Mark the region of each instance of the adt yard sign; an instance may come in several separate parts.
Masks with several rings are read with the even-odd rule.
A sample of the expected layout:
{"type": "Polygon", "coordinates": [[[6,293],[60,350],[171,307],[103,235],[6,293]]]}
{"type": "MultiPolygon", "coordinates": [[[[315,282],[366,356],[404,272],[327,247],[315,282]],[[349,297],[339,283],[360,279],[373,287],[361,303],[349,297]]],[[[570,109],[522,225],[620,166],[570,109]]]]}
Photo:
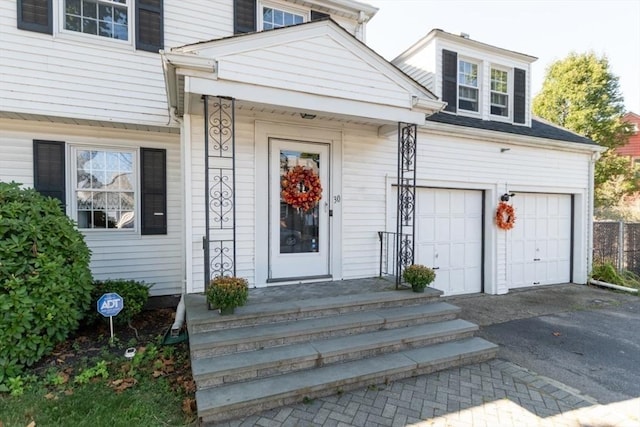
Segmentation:
{"type": "Polygon", "coordinates": [[[110,317],[115,316],[123,309],[123,298],[116,293],[106,293],[100,297],[97,303],[97,309],[100,314],[106,317],[110,317]]]}

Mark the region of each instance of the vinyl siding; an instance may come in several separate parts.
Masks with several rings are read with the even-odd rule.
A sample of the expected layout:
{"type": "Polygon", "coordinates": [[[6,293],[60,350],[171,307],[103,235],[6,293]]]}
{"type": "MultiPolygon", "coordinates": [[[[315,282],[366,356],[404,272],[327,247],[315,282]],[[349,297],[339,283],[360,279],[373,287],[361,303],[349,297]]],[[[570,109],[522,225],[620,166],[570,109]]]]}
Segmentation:
{"type": "MultiPolygon", "coordinates": [[[[184,265],[182,235],[182,181],[180,169],[180,152],[178,136],[158,133],[109,130],[59,124],[44,124],[35,122],[12,120],[0,120],[0,126],[3,130],[0,140],[0,158],[11,162],[9,167],[0,166],[0,179],[4,181],[17,180],[30,187],[33,182],[32,139],[39,139],[65,141],[68,145],[83,144],[129,148],[149,147],[167,149],[167,201],[168,235],[141,236],[139,232],[112,232],[90,231],[83,232],[86,241],[92,252],[91,269],[95,279],[119,278],[141,280],[154,285],[151,289],[151,295],[167,295],[181,293],[184,274],[184,265]]],[[[67,166],[71,162],[67,155],[67,166]]]]}
{"type": "MultiPolygon", "coordinates": [[[[125,42],[71,32],[61,32],[54,26],[54,36],[16,29],[16,2],[2,1],[0,5],[0,35],[3,45],[0,56],[0,110],[92,120],[165,126],[169,122],[161,62],[158,54],[134,50],[133,41],[125,42]]],[[[165,48],[232,35],[231,0],[219,0],[210,2],[165,0],[165,48]]],[[[58,10],[54,10],[54,23],[58,22],[58,10]]],[[[54,7],[62,3],[54,1],[54,7]]],[[[134,17],[131,11],[131,23],[134,17]]]]}

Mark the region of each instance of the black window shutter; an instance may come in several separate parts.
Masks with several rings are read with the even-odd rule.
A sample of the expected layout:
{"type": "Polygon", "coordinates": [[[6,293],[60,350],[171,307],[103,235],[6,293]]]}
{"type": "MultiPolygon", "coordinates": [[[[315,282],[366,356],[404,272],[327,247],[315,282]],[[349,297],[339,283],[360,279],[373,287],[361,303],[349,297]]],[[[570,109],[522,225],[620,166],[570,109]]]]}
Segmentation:
{"type": "Polygon", "coordinates": [[[443,49],[442,54],[442,100],[448,103],[444,111],[457,112],[457,53],[443,49]]]}
{"type": "Polygon", "coordinates": [[[328,18],[331,16],[328,14],[324,13],[313,10],[311,10],[311,21],[321,20],[322,19],[328,18]]]}
{"type": "Polygon", "coordinates": [[[17,0],[17,27],[24,30],[49,34],[53,34],[52,15],[52,0],[17,0]]]}
{"type": "Polygon", "coordinates": [[[43,195],[59,199],[63,207],[66,206],[66,194],[65,190],[66,186],[65,177],[65,142],[55,141],[33,140],[33,147],[34,188],[43,195]]]}
{"type": "Polygon", "coordinates": [[[253,32],[257,30],[257,7],[256,0],[234,0],[234,34],[253,32]]]}
{"type": "Polygon", "coordinates": [[[514,123],[525,123],[526,101],[526,71],[521,69],[515,68],[514,71],[514,123]]]}
{"type": "Polygon", "coordinates": [[[150,235],[167,234],[167,195],[166,172],[166,150],[162,149],[141,148],[141,235],[150,235]]]}
{"type": "Polygon", "coordinates": [[[136,0],[135,20],[136,42],[136,49],[157,53],[160,50],[164,48],[163,8],[163,0],[136,0]]]}

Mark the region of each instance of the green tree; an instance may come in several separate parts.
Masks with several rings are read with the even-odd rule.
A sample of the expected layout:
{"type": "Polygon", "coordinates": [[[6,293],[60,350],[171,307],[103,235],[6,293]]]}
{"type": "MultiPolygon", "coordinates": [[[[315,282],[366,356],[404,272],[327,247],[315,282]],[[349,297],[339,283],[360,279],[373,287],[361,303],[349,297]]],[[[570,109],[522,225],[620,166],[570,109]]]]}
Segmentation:
{"type": "Polygon", "coordinates": [[[636,172],[627,159],[616,155],[614,149],[625,144],[631,134],[631,126],[622,119],[625,112],[623,97],[620,91],[618,77],[611,72],[606,56],[598,57],[594,52],[580,54],[572,52],[567,58],[554,62],[548,69],[542,89],[533,102],[533,111],[536,115],[584,136],[607,148],[596,165],[595,178],[595,206],[601,208],[612,207],[624,196],[636,191],[636,172]]]}

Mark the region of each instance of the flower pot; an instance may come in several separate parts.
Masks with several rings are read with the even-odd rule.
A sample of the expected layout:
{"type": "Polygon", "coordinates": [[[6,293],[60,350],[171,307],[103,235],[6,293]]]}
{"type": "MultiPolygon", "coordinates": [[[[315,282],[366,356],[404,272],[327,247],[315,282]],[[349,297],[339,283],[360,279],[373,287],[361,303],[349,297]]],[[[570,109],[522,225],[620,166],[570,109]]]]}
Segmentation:
{"type": "Polygon", "coordinates": [[[235,307],[223,307],[225,308],[218,308],[220,315],[229,315],[234,314],[234,311],[235,307]]]}
{"type": "Polygon", "coordinates": [[[412,288],[413,292],[420,293],[424,293],[425,289],[426,288],[422,287],[412,286],[412,288]]]}

